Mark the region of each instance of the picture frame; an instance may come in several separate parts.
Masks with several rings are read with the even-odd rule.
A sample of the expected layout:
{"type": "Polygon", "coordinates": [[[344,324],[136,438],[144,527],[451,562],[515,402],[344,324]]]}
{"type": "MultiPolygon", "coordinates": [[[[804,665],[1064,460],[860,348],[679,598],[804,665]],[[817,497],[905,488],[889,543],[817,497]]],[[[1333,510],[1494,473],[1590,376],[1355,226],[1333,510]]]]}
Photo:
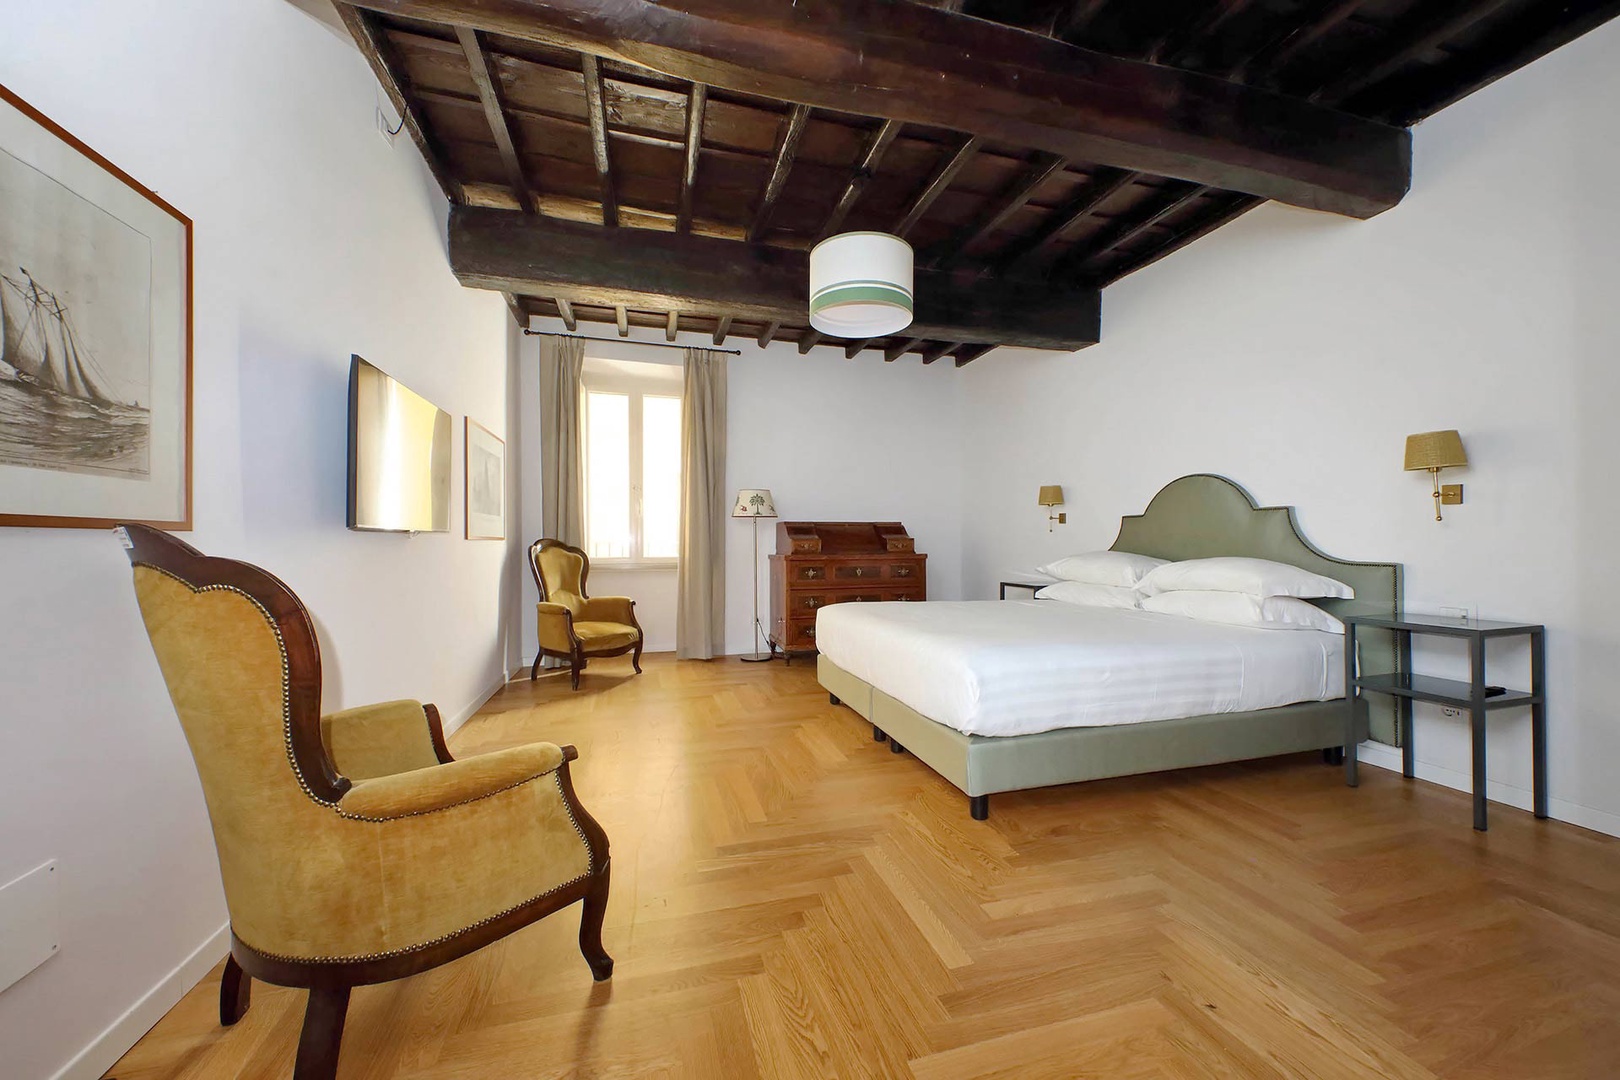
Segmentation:
{"type": "Polygon", "coordinates": [[[172,531],[189,531],[193,522],[193,221],[10,90],[0,84],[0,526],[100,528],[133,521],[172,531]]]}
{"type": "Polygon", "coordinates": [[[464,458],[465,486],[465,537],[469,540],[505,540],[505,479],[504,441],[468,416],[465,423],[464,458]]]}

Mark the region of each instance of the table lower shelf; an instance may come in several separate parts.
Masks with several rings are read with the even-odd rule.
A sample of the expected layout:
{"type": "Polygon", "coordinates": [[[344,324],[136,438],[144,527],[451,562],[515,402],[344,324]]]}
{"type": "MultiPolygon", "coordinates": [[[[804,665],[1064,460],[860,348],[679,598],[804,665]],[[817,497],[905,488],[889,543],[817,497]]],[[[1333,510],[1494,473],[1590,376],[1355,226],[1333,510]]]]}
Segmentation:
{"type": "MultiPolygon", "coordinates": [[[[1423,701],[1466,710],[1472,707],[1472,685],[1465,681],[1405,673],[1359,676],[1355,681],[1355,689],[1423,701]]],[[[1532,693],[1509,689],[1506,693],[1485,699],[1485,708],[1491,710],[1507,707],[1532,705],[1540,703],[1540,698],[1532,693]]]]}

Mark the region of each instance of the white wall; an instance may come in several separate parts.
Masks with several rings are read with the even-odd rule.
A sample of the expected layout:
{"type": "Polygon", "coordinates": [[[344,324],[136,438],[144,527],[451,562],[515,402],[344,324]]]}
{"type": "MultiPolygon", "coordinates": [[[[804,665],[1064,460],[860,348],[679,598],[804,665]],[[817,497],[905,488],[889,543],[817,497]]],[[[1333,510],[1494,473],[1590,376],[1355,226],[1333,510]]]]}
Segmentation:
{"type": "MultiPolygon", "coordinates": [[[[461,539],[462,416],[469,414],[500,434],[507,427],[507,316],[499,296],[462,290],[449,274],[443,243],[444,203],[407,139],[388,146],[373,127],[376,82],[354,47],[283,0],[171,0],[159,5],[66,0],[7,8],[0,40],[0,80],[195,219],[195,532],[187,538],[205,550],[259,561],[286,579],[313,611],[323,641],[327,709],[406,695],[438,702],[451,721],[468,713],[500,680],[509,646],[502,636],[512,545],[461,539]],[[367,356],[457,416],[454,533],[416,539],[344,530],[346,372],[351,351],[367,356]]],[[[222,954],[225,913],[201,791],[138,616],[123,552],[105,531],[0,529],[0,697],[7,751],[0,761],[0,883],[55,857],[62,888],[62,952],[0,996],[0,1074],[21,1080],[52,1076],[85,1050],[67,1075],[96,1076],[222,954]]]]}
{"type": "MultiPolygon", "coordinates": [[[[792,343],[775,343],[763,349],[741,336],[726,342],[742,354],[728,359],[728,488],[771,488],[780,516],[795,520],[901,520],[928,558],[928,594],[935,599],[957,599],[961,589],[961,388],[949,363],[922,367],[915,355],[891,364],[872,351],[847,362],[839,351],[820,347],[801,357],[792,343]]],[[[633,595],[651,650],[674,649],[674,574],[592,571],[591,593],[633,595]]],[[[752,522],[728,519],[726,650],[733,655],[752,651],[752,522]]],[[[538,432],[538,339],[530,337],[523,352],[521,421],[525,433],[538,432]]],[[[681,353],[614,340],[589,347],[587,355],[679,365],[681,353]]],[[[775,550],[774,521],[760,523],[760,606],[762,623],[769,624],[767,555],[775,550]]],[[[535,475],[524,483],[523,516],[527,537],[539,537],[539,482],[535,475]]],[[[532,662],[536,641],[532,614],[535,590],[531,580],[525,590],[524,652],[532,662]]],[[[709,337],[682,333],[679,344],[712,348],[709,337]]],[[[533,329],[564,332],[560,321],[535,319],[533,329]]],[[[612,335],[612,329],[582,324],[582,333],[612,335]]],[[[664,340],[660,332],[638,331],[649,340],[664,340]]],[[[527,444],[537,453],[537,434],[527,444]]]]}
{"type": "MultiPolygon", "coordinates": [[[[1611,496],[1619,466],[1620,343],[1620,221],[1610,181],[1620,163],[1620,25],[1610,25],[1459,104],[1417,129],[1415,186],[1402,206],[1364,223],[1268,205],[1107,291],[1102,344],[1076,355],[994,353],[966,369],[965,488],[978,512],[964,518],[964,573],[969,595],[990,596],[998,574],[1060,554],[1108,545],[1122,514],[1139,512],[1161,484],[1187,472],[1212,471],[1240,481],[1264,504],[1295,504],[1304,533],[1333,555],[1404,562],[1408,607],[1419,611],[1452,604],[1548,624],[1552,790],[1554,816],[1620,833],[1620,787],[1611,779],[1620,744],[1610,673],[1620,649],[1620,578],[1611,567],[1620,514],[1611,496]],[[1461,430],[1472,466],[1444,477],[1465,484],[1467,502],[1434,523],[1428,474],[1401,472],[1404,435],[1437,428],[1461,430]],[[1049,537],[1034,497],[1039,483],[1064,484],[1071,524],[1049,537]]],[[[1528,806],[1530,773],[1528,715],[1494,714],[1490,731],[1492,797],[1528,806]]],[[[1462,787],[1468,785],[1466,724],[1420,706],[1416,727],[1420,774],[1462,787]]],[[[1492,681],[1524,686],[1528,659],[1522,647],[1491,650],[1492,681]]],[[[1466,675],[1462,653],[1426,647],[1418,656],[1435,674],[1466,675]]]]}

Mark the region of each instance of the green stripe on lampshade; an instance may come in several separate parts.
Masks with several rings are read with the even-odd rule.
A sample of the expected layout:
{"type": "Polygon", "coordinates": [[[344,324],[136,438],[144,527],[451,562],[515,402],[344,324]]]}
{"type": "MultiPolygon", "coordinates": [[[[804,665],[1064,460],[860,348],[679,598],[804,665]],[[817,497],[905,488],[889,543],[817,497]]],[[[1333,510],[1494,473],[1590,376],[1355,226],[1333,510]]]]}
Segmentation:
{"type": "Polygon", "coordinates": [[[909,293],[895,285],[883,282],[867,281],[863,282],[842,282],[829,286],[812,296],[810,303],[810,313],[815,314],[829,307],[849,303],[875,303],[895,306],[909,313],[913,312],[913,300],[909,293]]]}

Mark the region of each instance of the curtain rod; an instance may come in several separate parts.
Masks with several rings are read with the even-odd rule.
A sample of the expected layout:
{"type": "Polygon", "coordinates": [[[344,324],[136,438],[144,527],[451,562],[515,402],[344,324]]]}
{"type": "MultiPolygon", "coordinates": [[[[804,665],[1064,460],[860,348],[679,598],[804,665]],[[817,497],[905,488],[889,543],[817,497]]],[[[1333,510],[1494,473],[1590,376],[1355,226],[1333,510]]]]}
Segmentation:
{"type": "Polygon", "coordinates": [[[676,344],[644,341],[627,338],[609,339],[585,335],[559,333],[555,332],[537,331],[524,327],[522,333],[526,336],[548,336],[614,344],[620,343],[641,346],[677,349],[700,348],[705,351],[741,356],[741,349],[706,348],[676,344]]]}

